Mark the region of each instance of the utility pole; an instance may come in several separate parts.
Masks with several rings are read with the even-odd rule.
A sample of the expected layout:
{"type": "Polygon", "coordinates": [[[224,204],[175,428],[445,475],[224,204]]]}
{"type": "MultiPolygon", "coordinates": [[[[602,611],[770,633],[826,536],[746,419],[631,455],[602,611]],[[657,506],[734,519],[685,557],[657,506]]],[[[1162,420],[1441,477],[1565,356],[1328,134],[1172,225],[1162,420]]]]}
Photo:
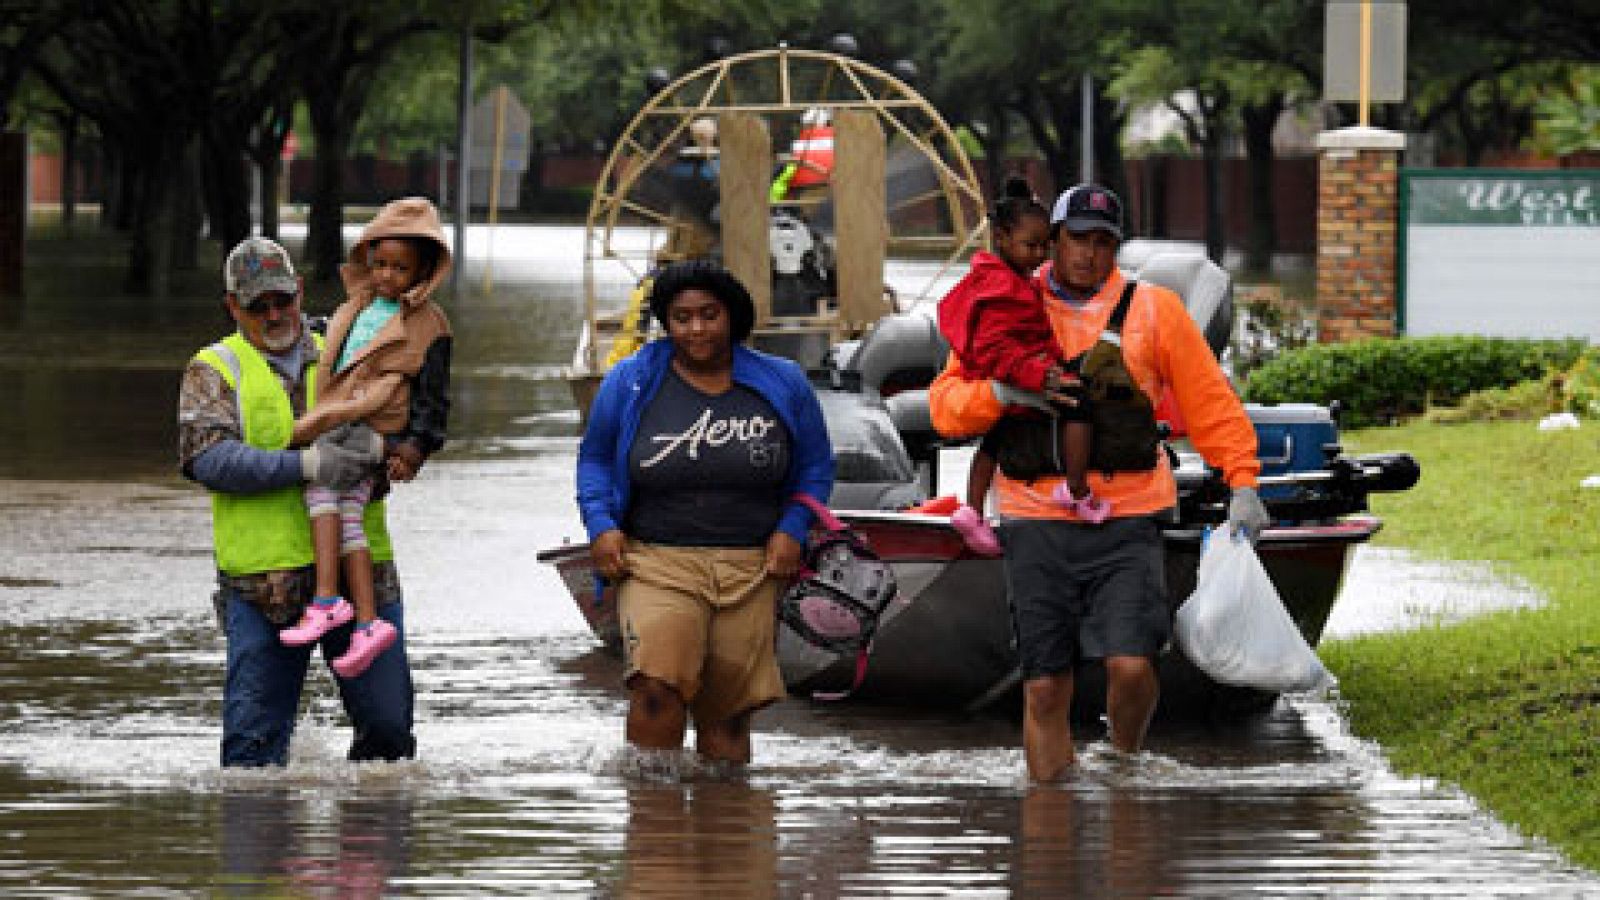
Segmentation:
{"type": "Polygon", "coordinates": [[[1092,92],[1093,88],[1093,76],[1087,72],[1082,75],[1081,88],[1081,154],[1080,183],[1088,184],[1094,182],[1094,162],[1093,135],[1094,129],[1092,92]]]}

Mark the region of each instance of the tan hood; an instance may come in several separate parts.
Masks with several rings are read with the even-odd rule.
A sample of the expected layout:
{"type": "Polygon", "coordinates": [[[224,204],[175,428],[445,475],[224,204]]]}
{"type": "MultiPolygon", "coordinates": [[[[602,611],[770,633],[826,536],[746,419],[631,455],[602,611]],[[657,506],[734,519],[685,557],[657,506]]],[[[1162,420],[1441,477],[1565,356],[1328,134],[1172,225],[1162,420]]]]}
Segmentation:
{"type": "Polygon", "coordinates": [[[415,308],[426,302],[451,271],[453,260],[436,208],[425,197],[407,197],[387,203],[364,228],[356,244],[351,248],[349,262],[340,267],[347,296],[364,306],[374,295],[367,260],[371,242],[379,239],[397,237],[418,237],[433,241],[439,248],[439,258],[432,274],[399,298],[407,308],[415,308]]]}

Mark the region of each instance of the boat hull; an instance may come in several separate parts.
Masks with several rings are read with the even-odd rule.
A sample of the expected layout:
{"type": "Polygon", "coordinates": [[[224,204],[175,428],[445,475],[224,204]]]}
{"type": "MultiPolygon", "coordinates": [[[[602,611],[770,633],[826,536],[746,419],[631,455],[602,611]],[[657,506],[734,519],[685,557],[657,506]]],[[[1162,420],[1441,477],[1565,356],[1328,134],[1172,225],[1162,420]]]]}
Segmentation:
{"type": "MultiPolygon", "coordinates": [[[[973,556],[945,518],[912,513],[840,512],[895,569],[900,591],[882,618],[864,681],[850,698],[859,702],[969,710],[1014,708],[1020,700],[1020,682],[1007,605],[1002,561],[973,556]]],[[[1379,528],[1378,519],[1353,515],[1330,524],[1268,529],[1257,549],[1290,615],[1314,647],[1330,614],[1354,546],[1369,539],[1379,528]]],[[[1197,669],[1175,646],[1157,660],[1163,696],[1157,715],[1190,718],[1240,715],[1269,708],[1275,699],[1272,693],[1218,684],[1197,669]]],[[[539,558],[554,565],[585,619],[609,652],[621,654],[614,591],[597,596],[586,545],[570,545],[541,553],[539,558]]],[[[786,685],[795,694],[834,690],[850,684],[854,661],[818,650],[781,627],[777,650],[786,685]]],[[[1167,597],[1173,611],[1194,589],[1202,532],[1197,528],[1170,528],[1165,531],[1167,597]]],[[[1073,714],[1090,719],[1103,713],[1103,672],[1091,663],[1080,669],[1073,714]]]]}

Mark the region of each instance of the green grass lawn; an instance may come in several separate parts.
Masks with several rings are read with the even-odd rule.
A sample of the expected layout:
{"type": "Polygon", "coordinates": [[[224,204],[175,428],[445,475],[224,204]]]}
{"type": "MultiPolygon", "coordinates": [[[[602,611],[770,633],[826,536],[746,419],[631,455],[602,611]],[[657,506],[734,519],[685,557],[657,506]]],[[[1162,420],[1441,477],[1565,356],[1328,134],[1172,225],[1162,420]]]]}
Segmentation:
{"type": "Polygon", "coordinates": [[[1322,643],[1318,652],[1339,678],[1352,730],[1382,744],[1397,771],[1434,776],[1460,785],[1506,822],[1554,844],[1583,866],[1600,870],[1600,489],[1578,487],[1583,477],[1600,472],[1600,424],[1590,419],[1578,430],[1540,433],[1532,422],[1414,425],[1347,432],[1343,441],[1351,452],[1403,450],[1414,454],[1423,469],[1420,483],[1409,492],[1372,496],[1373,510],[1387,522],[1377,541],[1439,560],[1484,560],[1531,583],[1550,603],[1545,609],[1488,614],[1459,625],[1322,643]]]}

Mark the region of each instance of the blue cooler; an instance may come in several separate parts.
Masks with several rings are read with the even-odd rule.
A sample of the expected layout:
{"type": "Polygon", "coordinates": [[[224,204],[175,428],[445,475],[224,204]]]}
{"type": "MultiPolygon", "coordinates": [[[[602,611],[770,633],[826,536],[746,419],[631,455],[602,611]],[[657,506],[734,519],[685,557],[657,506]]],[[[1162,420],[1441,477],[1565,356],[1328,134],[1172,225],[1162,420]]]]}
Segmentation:
{"type": "MultiPolygon", "coordinates": [[[[1322,470],[1330,458],[1324,448],[1338,443],[1337,430],[1328,407],[1307,403],[1286,403],[1282,404],[1246,404],[1246,410],[1255,428],[1258,440],[1258,455],[1262,463],[1262,476],[1322,470]]],[[[1295,488],[1289,485],[1263,485],[1258,493],[1265,498],[1283,498],[1293,495],[1295,488]]]]}

